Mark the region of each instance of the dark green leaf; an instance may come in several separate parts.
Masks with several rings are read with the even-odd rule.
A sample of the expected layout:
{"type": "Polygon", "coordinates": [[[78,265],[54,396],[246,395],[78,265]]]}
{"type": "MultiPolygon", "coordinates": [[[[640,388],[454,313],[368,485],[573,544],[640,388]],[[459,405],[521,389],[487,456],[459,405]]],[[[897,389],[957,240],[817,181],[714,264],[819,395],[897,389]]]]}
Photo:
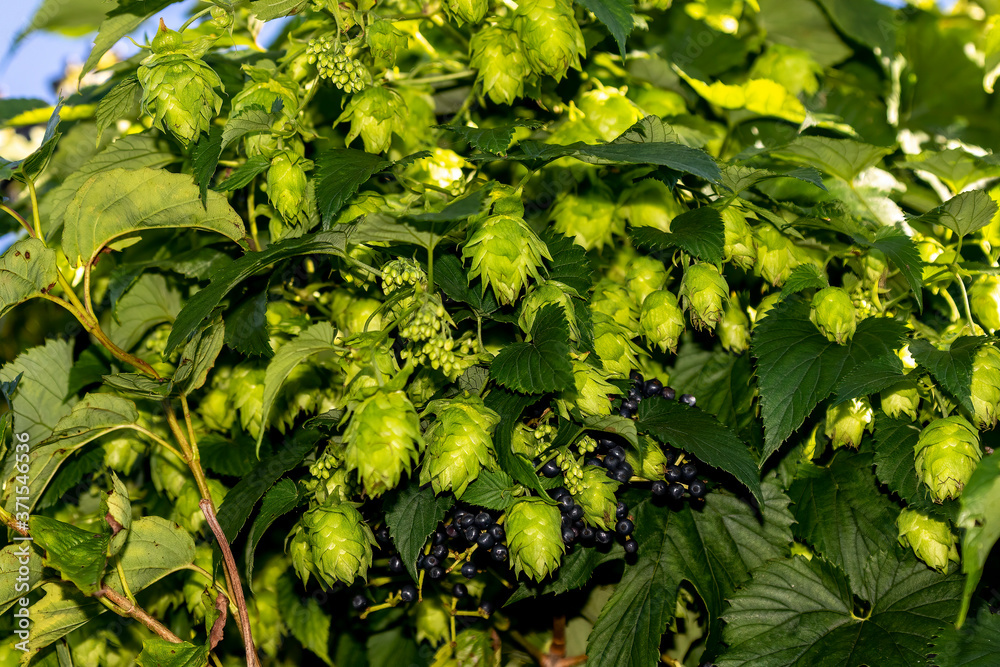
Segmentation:
{"type": "Polygon", "coordinates": [[[46,247],[39,239],[27,238],[12,244],[0,258],[0,318],[19,304],[47,293],[56,283],[58,274],[55,251],[46,247]]]}
{"type": "Polygon", "coordinates": [[[270,133],[274,123],[283,118],[282,103],[279,97],[270,110],[261,105],[253,104],[244,107],[235,115],[229,118],[226,123],[219,139],[220,151],[226,148],[238,139],[248,134],[270,133]]]}
{"type": "Polygon", "coordinates": [[[65,340],[50,339],[45,345],[34,347],[22,353],[12,361],[0,368],[0,381],[11,382],[20,376],[13,400],[14,430],[19,433],[27,432],[32,442],[37,443],[48,437],[59,420],[69,413],[75,400],[68,392],[70,370],[73,365],[73,345],[65,340]]]}
{"type": "Polygon", "coordinates": [[[248,158],[246,162],[235,170],[223,181],[217,184],[213,189],[220,192],[228,192],[239,189],[246,186],[257,176],[265,172],[270,166],[270,160],[263,156],[258,155],[248,158]]]}
{"type": "Polygon", "coordinates": [[[913,340],[909,346],[910,352],[916,362],[927,369],[935,379],[940,384],[970,412],[974,412],[971,400],[971,384],[974,359],[980,346],[987,341],[986,337],[963,336],[955,340],[951,345],[949,350],[939,350],[926,340],[913,340]]]}
{"type": "Polygon", "coordinates": [[[104,450],[99,447],[91,447],[81,454],[78,450],[74,450],[74,455],[69,457],[60,467],[47,486],[43,495],[35,506],[37,510],[42,510],[55,505],[62,501],[72,501],[73,497],[66,497],[66,494],[79,484],[86,476],[102,467],[104,459],[104,450]]]}
{"type": "Polygon", "coordinates": [[[226,320],[230,326],[226,326],[225,337],[225,343],[233,349],[247,356],[257,356],[270,358],[274,355],[269,338],[269,327],[266,319],[267,297],[266,290],[248,297],[227,313],[226,320]]]}
{"type": "Polygon", "coordinates": [[[105,385],[128,396],[151,399],[161,399],[171,394],[171,385],[169,379],[157,380],[138,373],[118,373],[102,377],[105,385]]]}
{"type": "Polygon", "coordinates": [[[981,577],[983,570],[991,551],[1000,537],[1000,457],[991,454],[980,461],[975,471],[963,489],[960,499],[960,512],[956,523],[964,530],[962,541],[962,569],[967,578],[960,619],[964,619],[973,593],[981,577]]]}
{"type": "Polygon", "coordinates": [[[896,354],[887,354],[874,359],[867,363],[856,366],[854,370],[845,376],[836,386],[836,395],[833,405],[838,405],[851,399],[866,396],[880,392],[905,379],[902,362],[896,354]]]}
{"type": "Polygon", "coordinates": [[[634,25],[632,3],[628,0],[576,0],[592,13],[606,26],[618,45],[620,54],[623,60],[626,58],[626,40],[634,25]]]}
{"type": "Polygon", "coordinates": [[[676,247],[706,262],[717,263],[722,261],[724,241],[724,224],[718,211],[710,207],[702,207],[686,211],[673,219],[670,224],[671,232],[664,232],[652,227],[638,227],[631,230],[632,242],[640,246],[660,250],[676,247]]]}
{"type": "Polygon", "coordinates": [[[931,211],[922,215],[914,221],[930,225],[941,224],[961,236],[970,234],[989,224],[998,211],[998,205],[987,192],[980,190],[973,190],[955,196],[931,211]]]}
{"type": "Polygon", "coordinates": [[[278,607],[281,617],[293,635],[303,646],[317,655],[328,665],[333,665],[329,656],[329,638],[332,621],[331,616],[324,611],[315,596],[304,597],[298,594],[295,589],[294,579],[285,574],[278,579],[276,587],[278,607]]]}
{"type": "Polygon", "coordinates": [[[429,535],[436,529],[454,503],[454,498],[450,496],[437,497],[429,486],[421,489],[413,483],[400,490],[385,506],[386,523],[394,543],[407,569],[416,582],[417,578],[416,560],[429,535]]]}
{"type": "Polygon", "coordinates": [[[515,492],[519,489],[511,476],[501,470],[496,472],[488,471],[482,472],[476,480],[469,485],[461,496],[461,500],[466,503],[498,511],[506,510],[516,499],[515,492]]]}
{"type": "Polygon", "coordinates": [[[574,381],[572,364],[569,358],[569,327],[562,309],[557,305],[548,305],[539,310],[532,328],[532,342],[513,343],[501,350],[493,360],[490,367],[491,377],[501,385],[522,393],[542,393],[565,390],[573,386],[574,381]]]}
{"type": "Polygon", "coordinates": [[[983,607],[973,623],[965,625],[960,631],[950,625],[945,627],[944,632],[935,639],[932,652],[937,656],[932,663],[940,667],[995,667],[1000,650],[1000,616],[989,612],[989,608],[983,607]]]}
{"type": "Polygon", "coordinates": [[[306,4],[306,0],[253,0],[250,5],[250,12],[262,21],[267,21],[283,17],[298,11],[306,4]]]}
{"type": "Polygon", "coordinates": [[[781,290],[782,299],[786,297],[799,292],[811,289],[822,289],[830,285],[829,284],[826,277],[815,264],[809,263],[803,263],[793,269],[781,290]]]}
{"type": "Polygon", "coordinates": [[[548,226],[541,235],[541,239],[547,247],[552,258],[548,263],[548,279],[562,282],[582,295],[587,294],[593,283],[594,275],[591,261],[585,249],[576,243],[573,238],[557,233],[553,226],[548,226]]]}
{"type": "Polygon", "coordinates": [[[49,103],[43,100],[31,98],[4,98],[0,100],[0,124],[4,124],[8,121],[25,112],[48,107],[49,103]]]}
{"type": "Polygon", "coordinates": [[[494,434],[494,446],[501,469],[510,475],[521,484],[540,493],[544,497],[548,497],[538,477],[530,463],[512,451],[511,444],[513,431],[524,409],[536,402],[541,397],[515,393],[499,387],[494,387],[484,399],[485,406],[497,412],[501,416],[501,420],[494,434]]]}
{"type": "Polygon", "coordinates": [[[499,155],[505,154],[511,143],[515,129],[519,127],[527,127],[534,129],[542,128],[542,123],[527,121],[518,121],[513,123],[487,128],[477,128],[461,125],[442,125],[437,127],[456,133],[477,150],[499,155]]]}
{"type": "Polygon", "coordinates": [[[481,292],[477,289],[470,288],[467,275],[459,258],[452,254],[446,254],[435,260],[435,282],[445,294],[456,301],[460,301],[469,305],[480,314],[487,315],[496,311],[499,307],[492,291],[481,292]]]}
{"type": "Polygon", "coordinates": [[[47,517],[35,515],[30,519],[30,531],[35,543],[46,552],[46,564],[59,571],[64,579],[72,582],[86,594],[94,594],[100,587],[102,578],[107,562],[106,550],[108,545],[109,537],[101,533],[93,533],[63,522],[47,517]]]}
{"type": "Polygon", "coordinates": [[[322,218],[324,230],[330,229],[334,217],[344,204],[372,175],[392,164],[379,156],[359,150],[346,148],[326,151],[320,154],[316,160],[316,170],[314,178],[316,196],[322,218]]]}
{"type": "Polygon", "coordinates": [[[138,110],[142,89],[136,75],[130,75],[122,80],[103,97],[98,105],[96,116],[98,139],[102,137],[105,130],[113,125],[120,119],[136,114],[138,110]]]}
{"type": "Polygon", "coordinates": [[[875,472],[879,481],[907,502],[912,502],[921,496],[921,485],[916,473],[914,450],[920,431],[918,426],[908,421],[892,419],[882,414],[878,414],[875,421],[874,440],[875,452],[874,456],[875,472]]]}
{"type": "Polygon", "coordinates": [[[207,378],[208,373],[215,365],[216,360],[223,347],[225,335],[225,324],[220,320],[205,329],[188,343],[177,363],[177,369],[171,379],[173,384],[181,394],[187,395],[203,386],[207,378]]]}
{"type": "Polygon", "coordinates": [[[876,49],[883,54],[889,54],[895,52],[897,27],[902,25],[902,18],[897,19],[896,10],[875,0],[853,0],[849,3],[839,2],[835,0],[819,0],[819,2],[830,16],[835,26],[850,38],[872,49],[876,49]]]}
{"type": "Polygon", "coordinates": [[[192,155],[194,178],[200,189],[202,204],[207,206],[207,198],[208,188],[217,166],[222,151],[223,129],[219,126],[214,124],[208,135],[201,135],[193,148],[192,155]]]}
{"type": "Polygon", "coordinates": [[[923,300],[922,295],[922,275],[924,264],[912,239],[899,228],[884,226],[877,231],[872,247],[883,252],[902,274],[913,291],[919,307],[922,311],[923,300]]]}
{"type": "Polygon", "coordinates": [[[878,163],[882,157],[891,152],[892,148],[869,145],[850,139],[839,139],[817,136],[800,136],[790,144],[772,152],[773,156],[815,167],[850,184],[864,170],[878,163]]]}

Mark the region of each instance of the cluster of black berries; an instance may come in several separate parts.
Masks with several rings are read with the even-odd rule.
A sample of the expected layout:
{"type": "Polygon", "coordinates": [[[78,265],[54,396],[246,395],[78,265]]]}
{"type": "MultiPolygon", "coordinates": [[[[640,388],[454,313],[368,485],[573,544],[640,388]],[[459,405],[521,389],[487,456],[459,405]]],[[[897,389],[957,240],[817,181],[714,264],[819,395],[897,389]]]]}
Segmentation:
{"type": "Polygon", "coordinates": [[[632,536],[634,529],[634,523],[628,517],[628,508],[624,502],[618,502],[616,509],[616,523],[614,531],[608,531],[586,525],[583,520],[584,512],[583,508],[574,502],[571,494],[566,489],[560,488],[551,492],[551,497],[558,501],[561,514],[561,526],[563,542],[568,548],[578,542],[586,546],[610,544],[616,535],[622,539],[626,553],[633,554],[638,551],[638,544],[632,536]]]}
{"type": "MultiPolygon", "coordinates": [[[[505,562],[509,556],[509,551],[505,543],[506,535],[504,529],[488,511],[481,511],[475,514],[460,508],[453,515],[452,522],[444,527],[444,535],[449,538],[455,538],[461,536],[469,545],[476,544],[480,549],[488,552],[493,560],[497,562],[505,562]]],[[[462,574],[470,579],[475,576],[476,568],[472,563],[466,563],[462,569],[462,574]]],[[[441,532],[435,533],[435,540],[441,532]]]]}
{"type": "Polygon", "coordinates": [[[610,439],[602,438],[597,440],[597,447],[594,453],[601,456],[586,459],[586,464],[605,468],[608,477],[617,481],[624,485],[630,481],[634,473],[633,467],[626,459],[625,448],[610,439]]]}
{"type": "Polygon", "coordinates": [[[674,401],[676,397],[681,402],[693,407],[696,402],[695,397],[690,394],[682,394],[678,398],[674,389],[663,385],[661,381],[657,379],[644,380],[643,375],[634,369],[629,376],[631,384],[627,395],[623,400],[619,409],[619,415],[628,418],[633,417],[638,410],[639,403],[645,398],[659,397],[674,401]]]}

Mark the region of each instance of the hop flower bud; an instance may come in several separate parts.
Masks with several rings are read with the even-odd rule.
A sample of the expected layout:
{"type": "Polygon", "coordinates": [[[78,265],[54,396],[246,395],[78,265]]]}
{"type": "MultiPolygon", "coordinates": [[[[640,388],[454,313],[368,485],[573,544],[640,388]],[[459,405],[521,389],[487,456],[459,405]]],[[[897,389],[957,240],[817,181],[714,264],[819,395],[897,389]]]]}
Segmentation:
{"type": "Polygon", "coordinates": [[[172,30],[166,27],[164,21],[160,19],[159,28],[151,43],[151,51],[156,54],[162,54],[174,51],[183,47],[184,42],[183,37],[180,32],[172,30]]]}
{"type": "Polygon", "coordinates": [[[368,87],[360,93],[353,96],[344,111],[338,119],[337,123],[350,120],[351,128],[346,137],[346,145],[361,135],[366,151],[370,153],[381,153],[389,149],[393,132],[400,132],[406,121],[406,106],[402,97],[394,91],[382,86],[368,87]]]}
{"type": "Polygon", "coordinates": [[[689,311],[693,327],[697,329],[714,326],[722,318],[724,302],[728,300],[728,285],[715,266],[707,263],[691,264],[685,271],[680,293],[684,298],[684,305],[689,311]]]}
{"type": "Polygon", "coordinates": [[[645,179],[625,191],[620,198],[619,207],[621,213],[632,227],[653,227],[665,232],[670,232],[670,224],[674,217],[684,212],[684,207],[675,199],[668,186],[659,180],[651,179],[645,179]]]}
{"type": "Polygon", "coordinates": [[[750,339],[749,320],[739,304],[738,299],[731,299],[725,307],[723,316],[716,327],[716,331],[725,350],[738,354],[748,349],[750,339]]]}
{"type": "Polygon", "coordinates": [[[933,518],[921,512],[903,508],[897,520],[899,545],[911,547],[916,555],[930,567],[943,573],[947,570],[949,561],[960,562],[957,547],[957,541],[948,524],[944,521],[933,518]]]}
{"type": "Polygon", "coordinates": [[[372,531],[364,522],[360,513],[351,504],[332,502],[312,509],[303,516],[302,523],[317,577],[329,587],[338,581],[350,586],[357,576],[367,581],[367,573],[372,561],[372,546],[376,544],[372,531]]]}
{"type": "Polygon", "coordinates": [[[844,289],[837,287],[828,287],[817,292],[812,301],[812,308],[810,314],[810,319],[829,340],[843,344],[851,338],[856,330],[857,322],[856,311],[850,296],[844,289]]]}
{"type": "Polygon", "coordinates": [[[524,84],[532,78],[532,70],[517,32],[510,28],[509,23],[501,21],[495,25],[483,27],[473,35],[470,45],[471,51],[470,66],[478,71],[477,81],[483,92],[495,103],[509,105],[524,95],[524,84]]]}
{"type": "Polygon", "coordinates": [[[489,9],[489,4],[488,0],[448,0],[447,5],[450,14],[457,19],[459,24],[466,23],[473,24],[477,24],[482,21],[489,9]]]}
{"type": "Polygon", "coordinates": [[[609,374],[621,377],[627,377],[632,370],[638,368],[638,361],[636,355],[639,350],[631,340],[633,333],[627,330],[609,317],[601,313],[593,313],[593,320],[594,350],[601,359],[604,368],[609,374]]]}
{"type": "Polygon", "coordinates": [[[646,297],[652,292],[663,289],[667,282],[668,274],[661,261],[649,256],[640,255],[630,265],[626,275],[626,281],[635,303],[641,305],[646,297]]]}
{"type": "Polygon", "coordinates": [[[479,476],[481,469],[494,467],[494,456],[491,435],[501,417],[485,406],[478,395],[467,395],[460,398],[434,400],[428,406],[425,412],[437,414],[437,419],[426,431],[427,450],[420,478],[422,484],[430,482],[435,492],[439,494],[449,489],[460,498],[467,486],[479,476]]]}
{"type": "Polygon", "coordinates": [[[609,478],[603,468],[587,465],[582,468],[583,477],[578,486],[578,492],[573,494],[573,499],[584,509],[584,519],[588,524],[599,527],[605,530],[611,530],[616,522],[616,509],[617,503],[615,495],[619,482],[609,478]]]}
{"type": "Polygon", "coordinates": [[[683,313],[679,307],[677,298],[673,293],[666,290],[659,290],[648,295],[644,301],[640,312],[639,325],[640,334],[645,337],[648,343],[657,345],[664,352],[668,349],[676,353],[677,342],[685,327],[683,313]]]}
{"type": "Polygon", "coordinates": [[[570,288],[560,281],[548,280],[543,283],[534,287],[525,297],[522,301],[518,324],[523,332],[530,333],[538,312],[547,305],[556,305],[561,308],[569,325],[571,341],[575,342],[579,340],[579,331],[573,299],[568,292],[570,288]]]}
{"type": "Polygon", "coordinates": [[[611,414],[611,405],[608,395],[618,393],[617,389],[607,381],[601,369],[583,361],[573,360],[574,388],[566,392],[566,399],[573,403],[586,416],[592,416],[597,415],[606,416],[611,414]]]}
{"type": "Polygon", "coordinates": [[[539,74],[553,77],[559,82],[569,68],[580,69],[579,58],[586,53],[584,38],[574,15],[573,8],[568,0],[528,0],[519,4],[514,16],[513,25],[524,46],[525,55],[532,69],[539,74]]]}
{"type": "Polygon", "coordinates": [[[393,22],[376,18],[367,29],[366,36],[366,42],[372,55],[378,60],[383,61],[390,67],[395,64],[397,54],[405,50],[409,41],[407,35],[393,26],[393,22]]]}
{"type": "Polygon", "coordinates": [[[403,391],[387,392],[379,391],[362,402],[356,409],[344,434],[346,444],[345,461],[350,470],[356,470],[367,494],[373,498],[396,486],[404,473],[408,472],[418,455],[418,449],[422,444],[417,413],[403,391]]]}
{"type": "Polygon", "coordinates": [[[506,530],[511,563],[516,574],[523,573],[538,582],[558,567],[565,549],[561,534],[560,510],[537,498],[527,498],[517,501],[506,513],[506,530]]]}
{"type": "Polygon", "coordinates": [[[202,132],[208,132],[211,120],[221,109],[222,99],[213,89],[223,87],[218,75],[199,58],[195,58],[191,52],[182,48],[159,53],[155,52],[140,62],[137,75],[143,90],[141,105],[144,111],[152,116],[154,126],[165,132],[170,132],[185,146],[197,140],[202,132]]]}
{"type": "Polygon", "coordinates": [[[290,151],[284,151],[273,158],[267,176],[268,196],[273,206],[285,220],[292,221],[298,217],[305,195],[307,179],[303,165],[303,160],[290,151]]]}
{"type": "Polygon", "coordinates": [[[895,419],[905,414],[912,420],[916,422],[920,400],[917,383],[911,380],[904,380],[881,392],[880,395],[882,411],[888,416],[895,419]]]}
{"type": "Polygon", "coordinates": [[[873,425],[873,412],[867,398],[861,398],[829,407],[826,413],[825,434],[831,439],[834,449],[846,446],[855,449],[859,447],[863,434],[866,430],[871,432],[873,425]]]}
{"type": "Polygon", "coordinates": [[[602,249],[604,245],[612,242],[614,235],[624,235],[624,223],[616,214],[616,207],[614,203],[596,191],[590,190],[581,195],[567,194],[554,206],[550,214],[550,220],[554,221],[554,228],[564,235],[573,237],[576,243],[588,250],[593,248],[602,249]]]}
{"type": "Polygon", "coordinates": [[[790,240],[779,231],[770,225],[765,224],[757,227],[753,230],[756,248],[757,260],[753,267],[755,274],[760,276],[773,285],[780,286],[784,284],[791,272],[799,263],[794,253],[794,247],[790,240]]]}
{"type": "Polygon", "coordinates": [[[982,455],[979,443],[978,431],[960,415],[932,421],[921,433],[914,449],[917,475],[928,487],[934,501],[940,503],[947,499],[958,497],[974,471],[982,455]]]}
{"type": "Polygon", "coordinates": [[[977,320],[988,330],[992,333],[1000,328],[1000,276],[983,275],[970,287],[969,296],[971,309],[977,320]]]}
{"type": "Polygon", "coordinates": [[[986,344],[979,348],[973,362],[973,370],[971,384],[971,399],[974,410],[974,423],[980,430],[991,429],[996,425],[998,417],[997,412],[1000,401],[1000,351],[990,344],[986,344]]]}
{"type": "Polygon", "coordinates": [[[211,9],[210,14],[211,18],[209,22],[214,29],[224,30],[230,27],[233,23],[233,15],[227,11],[224,7],[214,6],[211,9]]]}
{"type": "MultiPolygon", "coordinates": [[[[579,97],[577,106],[584,115],[586,123],[594,132],[597,139],[603,142],[609,142],[618,137],[646,115],[625,94],[625,90],[614,87],[602,86],[598,80],[597,87],[583,93],[579,97]]],[[[667,201],[673,201],[672,197],[668,195],[667,201]]]]}
{"type": "Polygon", "coordinates": [[[487,287],[492,288],[500,304],[513,304],[521,290],[527,286],[529,276],[535,280],[541,279],[539,271],[543,257],[552,260],[548,249],[520,215],[495,214],[474,225],[463,249],[463,259],[471,259],[470,278],[481,277],[484,293],[487,287]]]}
{"type": "Polygon", "coordinates": [[[722,210],[721,214],[724,224],[724,261],[732,263],[746,271],[752,270],[757,259],[757,250],[752,231],[746,220],[745,215],[737,207],[730,205],[722,210]]]}
{"type": "Polygon", "coordinates": [[[638,331],[639,324],[638,313],[638,304],[634,302],[629,291],[623,286],[614,281],[607,279],[603,279],[595,285],[590,305],[592,313],[606,315],[622,326],[627,331],[631,333],[638,331]]]}

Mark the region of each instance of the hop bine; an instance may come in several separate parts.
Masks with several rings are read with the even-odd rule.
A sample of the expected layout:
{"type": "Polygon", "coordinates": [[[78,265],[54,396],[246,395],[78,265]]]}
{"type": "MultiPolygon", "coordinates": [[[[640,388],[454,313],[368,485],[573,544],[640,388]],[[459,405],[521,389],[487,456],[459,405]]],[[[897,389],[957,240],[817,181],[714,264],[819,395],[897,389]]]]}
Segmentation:
{"type": "Polygon", "coordinates": [[[557,569],[565,550],[560,527],[561,519],[559,510],[537,498],[528,498],[517,501],[507,512],[505,525],[511,562],[515,574],[525,574],[534,580],[539,581],[557,569]]]}
{"type": "Polygon", "coordinates": [[[961,416],[954,416],[933,421],[922,430],[914,450],[916,471],[918,476],[929,489],[933,500],[940,504],[945,500],[958,497],[975,470],[982,455],[979,443],[978,430],[961,416]]]}

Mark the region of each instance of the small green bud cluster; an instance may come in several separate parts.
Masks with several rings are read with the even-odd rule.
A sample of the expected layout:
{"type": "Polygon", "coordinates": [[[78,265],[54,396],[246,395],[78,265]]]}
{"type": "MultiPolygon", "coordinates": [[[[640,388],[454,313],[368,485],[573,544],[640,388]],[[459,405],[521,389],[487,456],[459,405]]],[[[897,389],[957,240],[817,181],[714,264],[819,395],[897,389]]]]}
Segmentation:
{"type": "Polygon", "coordinates": [[[397,258],[385,264],[382,268],[382,290],[387,297],[403,287],[414,287],[418,284],[426,286],[426,274],[415,260],[404,258],[397,258]]]}
{"type": "Polygon", "coordinates": [[[342,51],[333,53],[338,46],[333,34],[327,34],[310,41],[307,47],[307,62],[316,65],[321,78],[328,79],[338,87],[348,93],[354,93],[362,90],[370,84],[370,74],[365,66],[360,60],[352,58],[342,51]]]}
{"type": "Polygon", "coordinates": [[[581,492],[583,479],[583,468],[580,460],[569,452],[564,450],[557,453],[555,459],[556,463],[562,471],[564,478],[564,485],[571,494],[576,495],[581,492]]]}

